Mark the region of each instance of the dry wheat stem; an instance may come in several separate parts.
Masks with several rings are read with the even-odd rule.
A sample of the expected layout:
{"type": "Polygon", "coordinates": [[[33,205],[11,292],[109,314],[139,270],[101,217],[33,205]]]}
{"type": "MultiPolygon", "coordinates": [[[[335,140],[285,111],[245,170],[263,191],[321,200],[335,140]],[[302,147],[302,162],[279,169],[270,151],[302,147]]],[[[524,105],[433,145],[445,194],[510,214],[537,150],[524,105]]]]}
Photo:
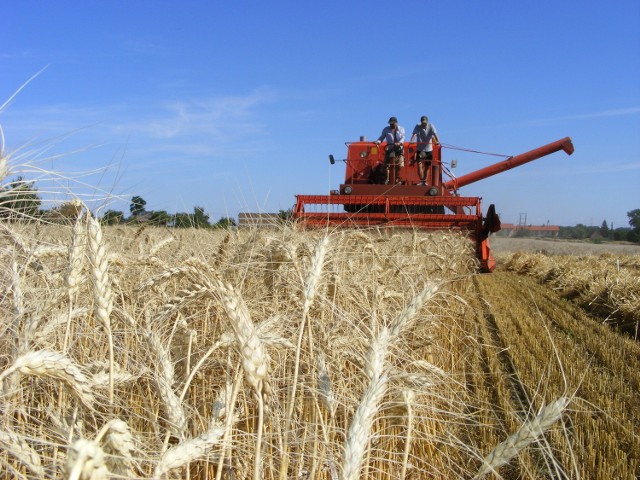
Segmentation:
{"type": "Polygon", "coordinates": [[[406,408],[407,426],[403,456],[402,468],[400,478],[402,480],[406,479],[406,474],[412,439],[413,427],[413,403],[415,399],[415,393],[411,390],[403,390],[402,395],[404,403],[406,408]]]}
{"type": "Polygon", "coordinates": [[[230,345],[230,342],[219,341],[212,345],[209,349],[200,359],[198,362],[190,372],[188,377],[183,387],[180,397],[179,398],[182,402],[193,379],[206,360],[220,347],[230,345]]]}
{"type": "MultiPolygon", "coordinates": [[[[230,443],[231,428],[235,420],[235,416],[233,413],[236,401],[242,382],[243,377],[240,373],[238,368],[235,373],[235,378],[230,396],[225,394],[226,405],[225,406],[226,414],[224,435],[222,441],[223,446],[221,450],[217,468],[215,480],[220,480],[224,469],[224,461],[227,449],[230,443]]],[[[215,422],[215,415],[213,419],[215,422]]]]}
{"type": "Polygon", "coordinates": [[[9,157],[4,155],[4,137],[2,134],[2,129],[0,125],[0,136],[2,136],[2,148],[0,151],[0,183],[7,177],[9,172],[8,165],[8,159],[9,157]]]}
{"type": "Polygon", "coordinates": [[[474,479],[478,479],[490,472],[495,472],[497,468],[507,463],[515,456],[548,430],[556,421],[560,419],[564,411],[570,402],[570,397],[560,397],[553,402],[545,406],[535,418],[524,423],[519,430],[494,448],[483,460],[483,464],[474,479]]]}

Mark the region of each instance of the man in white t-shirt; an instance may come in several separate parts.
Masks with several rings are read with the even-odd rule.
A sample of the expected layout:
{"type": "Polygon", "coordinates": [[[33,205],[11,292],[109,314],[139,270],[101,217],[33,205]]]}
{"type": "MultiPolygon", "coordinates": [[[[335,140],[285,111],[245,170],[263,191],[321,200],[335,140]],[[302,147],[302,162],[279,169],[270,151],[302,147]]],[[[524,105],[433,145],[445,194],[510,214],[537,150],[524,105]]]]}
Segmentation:
{"type": "Polygon", "coordinates": [[[411,165],[417,162],[418,166],[418,174],[421,181],[417,184],[422,186],[426,185],[426,178],[427,166],[430,165],[433,158],[433,140],[440,144],[439,139],[434,125],[430,123],[427,116],[422,116],[420,124],[415,125],[410,142],[413,143],[417,138],[417,147],[414,158],[411,161],[411,165]]]}

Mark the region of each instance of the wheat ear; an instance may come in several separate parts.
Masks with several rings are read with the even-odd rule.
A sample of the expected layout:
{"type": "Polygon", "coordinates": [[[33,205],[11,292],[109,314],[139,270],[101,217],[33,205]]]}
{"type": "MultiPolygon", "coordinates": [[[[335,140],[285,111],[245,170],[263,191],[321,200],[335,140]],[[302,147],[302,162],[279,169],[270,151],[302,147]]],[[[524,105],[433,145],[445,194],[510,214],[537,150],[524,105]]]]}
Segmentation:
{"type": "Polygon", "coordinates": [[[311,265],[304,284],[304,298],[302,318],[300,323],[297,340],[294,368],[291,390],[285,423],[286,437],[280,474],[280,479],[285,480],[288,471],[289,457],[289,446],[291,438],[292,422],[297,390],[300,364],[300,359],[305,328],[308,318],[308,313],[315,297],[316,291],[321,278],[322,271],[326,254],[329,244],[329,237],[325,235],[320,239],[316,245],[311,265]]]}
{"type": "Polygon", "coordinates": [[[133,463],[133,454],[136,449],[134,438],[126,422],[119,419],[113,419],[104,426],[101,432],[97,436],[95,442],[99,441],[103,431],[105,436],[105,445],[107,452],[111,454],[107,459],[107,464],[111,467],[110,470],[117,474],[125,478],[134,478],[133,463]]]}
{"type": "Polygon", "coordinates": [[[94,316],[103,327],[107,333],[109,348],[110,378],[109,387],[109,402],[112,406],[114,399],[114,386],[113,382],[114,360],[114,350],[110,316],[113,309],[113,302],[111,286],[108,270],[108,258],[105,247],[100,222],[95,218],[89,215],[88,222],[90,257],[92,268],[91,272],[94,286],[94,316]]]}
{"type": "Polygon", "coordinates": [[[109,477],[109,473],[105,463],[105,454],[101,447],[94,441],[81,438],[77,440],[69,447],[67,455],[67,461],[65,471],[67,480],[105,480],[109,477]]]}
{"type": "Polygon", "coordinates": [[[331,418],[334,416],[337,408],[336,401],[332,386],[330,375],[327,367],[324,353],[320,352],[316,359],[316,374],[320,397],[331,418]]]}
{"type": "Polygon", "coordinates": [[[147,330],[145,336],[148,344],[155,358],[154,359],[159,365],[159,372],[155,372],[154,379],[154,383],[159,395],[163,400],[164,408],[170,432],[177,438],[182,440],[187,426],[187,419],[181,401],[174,391],[172,387],[175,378],[173,364],[171,360],[170,353],[165,349],[157,335],[153,331],[147,330]]]}
{"type": "Polygon", "coordinates": [[[11,260],[11,285],[12,299],[14,314],[17,323],[22,316],[24,311],[24,305],[21,285],[22,283],[18,266],[14,256],[11,260]]]}
{"type": "Polygon", "coordinates": [[[390,347],[398,338],[404,329],[408,327],[420,309],[436,292],[438,287],[434,284],[427,283],[420,293],[414,297],[409,304],[391,324],[389,328],[383,328],[376,339],[372,343],[368,352],[365,372],[369,380],[368,386],[364,393],[352,420],[345,444],[343,456],[343,480],[354,480],[360,477],[360,470],[368,441],[374,417],[378,411],[378,406],[386,391],[387,378],[384,374],[384,367],[386,356],[390,347]]]}
{"type": "Polygon", "coordinates": [[[258,419],[256,445],[256,452],[254,458],[254,480],[260,479],[262,470],[262,459],[261,455],[264,414],[264,408],[265,394],[269,393],[268,375],[269,359],[263,344],[251,319],[248,308],[239,293],[231,285],[226,284],[216,277],[213,278],[214,292],[220,299],[226,312],[235,335],[239,348],[246,380],[254,389],[258,403],[258,419]]]}
{"type": "Polygon", "coordinates": [[[379,404],[386,392],[387,378],[384,374],[384,366],[386,354],[390,343],[390,332],[385,326],[371,345],[367,357],[365,371],[369,379],[369,384],[362,397],[359,405],[353,417],[345,443],[342,466],[342,480],[357,480],[360,476],[360,470],[369,439],[374,417],[378,411],[379,404]]]}
{"type": "Polygon", "coordinates": [[[225,431],[225,427],[218,425],[213,425],[207,432],[200,436],[180,443],[176,446],[169,449],[163,454],[155,469],[153,478],[158,480],[171,470],[187,465],[195,460],[202,459],[209,455],[213,448],[218,445],[225,431]]]}
{"type": "Polygon", "coordinates": [[[255,391],[268,393],[268,370],[269,366],[268,359],[264,346],[252,321],[248,308],[239,293],[230,285],[225,283],[215,276],[211,281],[210,289],[213,295],[219,298],[228,317],[237,342],[241,357],[246,380],[255,391]]]}
{"type": "Polygon", "coordinates": [[[86,240],[86,236],[83,213],[81,210],[74,224],[71,243],[69,250],[69,268],[65,276],[65,282],[67,287],[69,300],[69,313],[64,337],[63,350],[66,351],[69,344],[69,338],[71,326],[74,298],[78,291],[82,276],[82,271],[84,264],[84,248],[86,240]]]}
{"type": "Polygon", "coordinates": [[[40,457],[36,451],[30,447],[26,440],[20,437],[15,433],[11,431],[0,431],[0,447],[16,459],[23,465],[29,469],[38,478],[45,478],[45,472],[42,466],[40,457]]]}
{"type": "Polygon", "coordinates": [[[570,397],[561,397],[553,402],[545,406],[535,418],[527,421],[521,426],[519,430],[495,447],[483,460],[483,464],[474,479],[478,479],[490,472],[495,472],[496,469],[507,463],[521,451],[528,446],[539,437],[559,419],[570,402],[570,397]]]}
{"type": "Polygon", "coordinates": [[[18,357],[10,367],[0,374],[0,382],[13,373],[18,372],[24,375],[56,379],[66,384],[82,403],[91,409],[94,401],[90,383],[86,376],[83,374],[75,363],[62,353],[44,350],[30,351],[18,357]]]}

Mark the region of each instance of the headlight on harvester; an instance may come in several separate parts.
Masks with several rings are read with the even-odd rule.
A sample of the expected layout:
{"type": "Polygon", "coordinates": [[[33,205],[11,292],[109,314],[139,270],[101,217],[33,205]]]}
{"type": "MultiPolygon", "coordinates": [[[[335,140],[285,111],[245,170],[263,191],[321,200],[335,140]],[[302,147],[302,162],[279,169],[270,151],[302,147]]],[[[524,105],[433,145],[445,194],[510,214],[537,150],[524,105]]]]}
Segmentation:
{"type": "Polygon", "coordinates": [[[344,187],[344,194],[348,195],[352,193],[352,187],[348,185],[344,187]]]}
{"type": "Polygon", "coordinates": [[[433,186],[429,188],[428,193],[429,196],[435,196],[439,195],[440,192],[438,188],[434,186],[433,186]]]}

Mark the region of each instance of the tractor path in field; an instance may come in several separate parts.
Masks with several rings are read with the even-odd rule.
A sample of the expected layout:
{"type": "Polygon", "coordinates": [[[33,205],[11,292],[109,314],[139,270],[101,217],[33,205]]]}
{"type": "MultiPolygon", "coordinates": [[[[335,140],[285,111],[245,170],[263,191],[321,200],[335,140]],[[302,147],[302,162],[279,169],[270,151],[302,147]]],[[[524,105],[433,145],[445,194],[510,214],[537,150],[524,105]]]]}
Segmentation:
{"type": "MultiPolygon", "coordinates": [[[[509,410],[531,418],[542,406],[564,395],[575,396],[565,416],[565,428],[555,428],[547,435],[548,449],[570,477],[579,475],[583,478],[637,478],[640,473],[640,423],[638,416],[638,399],[640,395],[640,346],[635,342],[614,332],[587,315],[579,308],[533,278],[502,271],[474,277],[474,285],[481,312],[475,316],[482,324],[478,330],[478,341],[484,351],[483,357],[496,359],[487,363],[489,377],[507,376],[507,383],[494,385],[494,396],[499,397],[504,416],[509,416],[509,410]],[[571,451],[567,449],[565,435],[570,439],[571,451]],[[600,451],[594,451],[593,444],[601,445],[600,451]],[[594,434],[601,437],[596,443],[593,438],[594,434]]],[[[529,467],[549,471],[554,466],[541,464],[538,456],[534,454],[529,467]]]]}

